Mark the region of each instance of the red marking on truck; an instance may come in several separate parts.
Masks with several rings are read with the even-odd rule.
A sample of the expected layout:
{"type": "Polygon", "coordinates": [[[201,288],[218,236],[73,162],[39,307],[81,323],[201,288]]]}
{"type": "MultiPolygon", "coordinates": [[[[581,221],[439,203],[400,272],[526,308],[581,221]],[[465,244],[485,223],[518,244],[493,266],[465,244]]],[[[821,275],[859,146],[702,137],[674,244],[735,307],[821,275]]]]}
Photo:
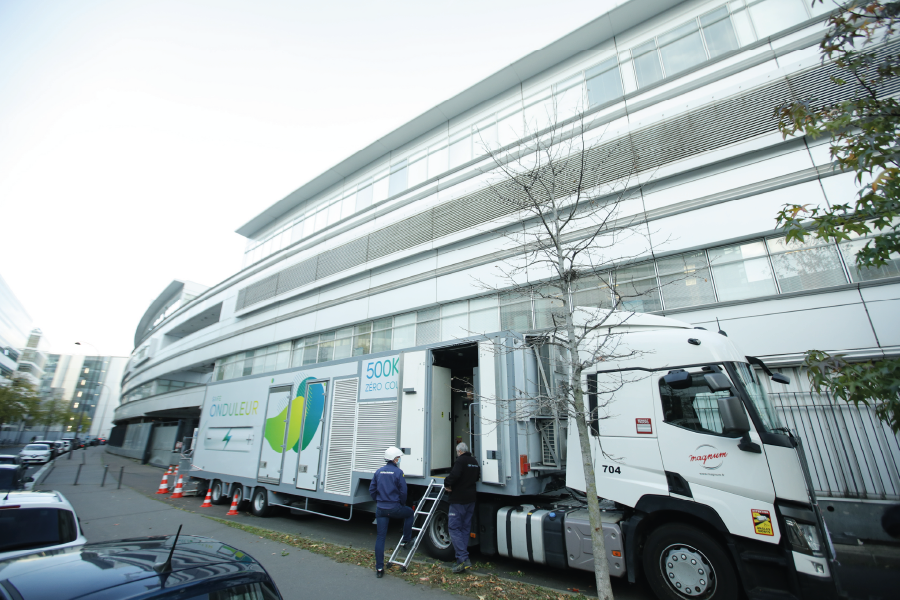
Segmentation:
{"type": "Polygon", "coordinates": [[[711,453],[703,455],[690,455],[690,462],[702,462],[706,465],[707,460],[718,459],[727,457],[727,452],[720,452],[718,453],[711,453]]]}
{"type": "Polygon", "coordinates": [[[652,422],[650,418],[636,418],[636,432],[639,434],[652,434],[652,422]]]}

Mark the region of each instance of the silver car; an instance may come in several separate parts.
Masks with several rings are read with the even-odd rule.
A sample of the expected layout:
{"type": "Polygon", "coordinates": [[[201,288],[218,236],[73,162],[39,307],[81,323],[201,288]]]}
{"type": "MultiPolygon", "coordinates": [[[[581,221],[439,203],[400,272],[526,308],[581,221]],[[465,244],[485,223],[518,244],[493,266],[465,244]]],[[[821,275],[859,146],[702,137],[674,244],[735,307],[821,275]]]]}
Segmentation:
{"type": "Polygon", "coordinates": [[[52,457],[52,453],[48,444],[27,444],[19,454],[19,455],[23,463],[46,463],[50,461],[52,457]]]}

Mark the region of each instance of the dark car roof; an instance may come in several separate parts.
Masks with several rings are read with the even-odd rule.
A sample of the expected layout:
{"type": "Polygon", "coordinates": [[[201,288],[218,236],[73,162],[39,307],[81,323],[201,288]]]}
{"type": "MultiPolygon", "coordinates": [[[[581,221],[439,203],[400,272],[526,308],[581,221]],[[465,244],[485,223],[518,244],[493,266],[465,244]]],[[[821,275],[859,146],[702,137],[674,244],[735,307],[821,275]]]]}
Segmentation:
{"type": "Polygon", "coordinates": [[[23,467],[23,465],[10,463],[0,463],[0,469],[8,470],[19,469],[23,467]]]}
{"type": "Polygon", "coordinates": [[[223,580],[259,581],[268,578],[264,569],[250,556],[235,548],[211,538],[181,535],[172,558],[171,568],[160,574],[153,569],[153,564],[165,562],[175,536],[158,536],[89,544],[27,555],[0,562],[0,598],[5,593],[13,598],[20,597],[25,600],[48,598],[70,600],[89,595],[93,598],[141,598],[155,595],[163,588],[170,591],[223,580]]]}

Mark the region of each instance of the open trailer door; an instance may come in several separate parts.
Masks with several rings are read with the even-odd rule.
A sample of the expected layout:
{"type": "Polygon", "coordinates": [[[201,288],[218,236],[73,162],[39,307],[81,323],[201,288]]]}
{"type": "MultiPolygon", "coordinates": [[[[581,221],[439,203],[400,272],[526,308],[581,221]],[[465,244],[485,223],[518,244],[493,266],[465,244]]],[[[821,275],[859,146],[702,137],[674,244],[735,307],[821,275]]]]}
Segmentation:
{"type": "Polygon", "coordinates": [[[494,341],[483,341],[478,343],[478,367],[477,374],[478,408],[477,412],[478,422],[475,429],[475,433],[478,438],[478,459],[480,463],[482,482],[500,484],[502,480],[500,441],[500,431],[499,412],[497,408],[497,354],[494,341]]]}
{"type": "Polygon", "coordinates": [[[426,434],[425,410],[427,391],[426,385],[427,377],[427,350],[402,353],[401,382],[399,397],[399,425],[398,446],[405,452],[400,465],[406,476],[424,476],[424,458],[426,434]]]}

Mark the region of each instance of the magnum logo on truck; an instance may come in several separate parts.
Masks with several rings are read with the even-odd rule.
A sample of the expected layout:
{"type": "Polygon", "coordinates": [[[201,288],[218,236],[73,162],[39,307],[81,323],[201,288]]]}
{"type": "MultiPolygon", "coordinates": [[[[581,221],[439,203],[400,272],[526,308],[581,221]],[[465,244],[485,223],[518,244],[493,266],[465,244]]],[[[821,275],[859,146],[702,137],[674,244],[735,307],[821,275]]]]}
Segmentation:
{"type": "Polygon", "coordinates": [[[701,445],[696,450],[697,454],[689,454],[690,462],[700,462],[705,469],[712,470],[717,469],[723,464],[725,456],[727,458],[727,452],[721,452],[716,448],[710,445],[701,445]]]}
{"type": "Polygon", "coordinates": [[[326,393],[325,382],[308,383],[313,379],[308,377],[299,385],[298,390],[305,392],[307,397],[300,395],[296,397],[278,414],[266,420],[264,436],[271,449],[281,454],[284,437],[284,425],[290,408],[286,448],[296,452],[304,449],[308,446],[319,426],[323,415],[326,393]],[[306,418],[304,427],[304,415],[306,418]]]}

